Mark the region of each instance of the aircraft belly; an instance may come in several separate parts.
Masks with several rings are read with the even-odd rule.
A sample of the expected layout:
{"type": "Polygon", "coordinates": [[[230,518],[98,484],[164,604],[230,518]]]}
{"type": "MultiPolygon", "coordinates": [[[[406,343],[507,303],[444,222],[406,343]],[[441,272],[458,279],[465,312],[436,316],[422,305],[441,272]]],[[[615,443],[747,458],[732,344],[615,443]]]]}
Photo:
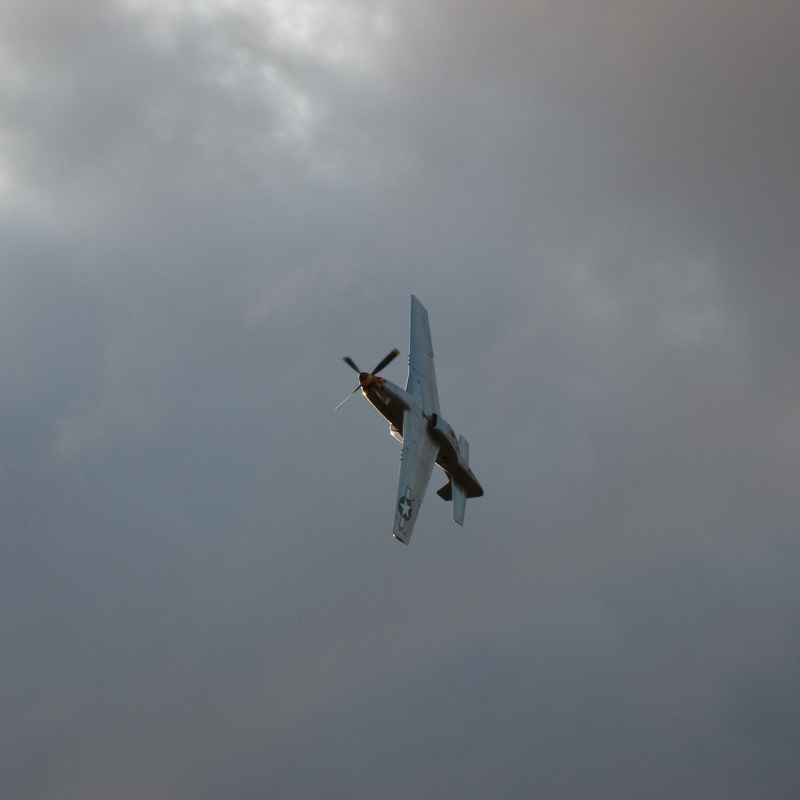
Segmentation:
{"type": "Polygon", "coordinates": [[[368,390],[364,392],[369,401],[381,414],[387,420],[402,433],[404,411],[413,403],[413,399],[398,387],[388,381],[383,381],[379,391],[368,390]]]}

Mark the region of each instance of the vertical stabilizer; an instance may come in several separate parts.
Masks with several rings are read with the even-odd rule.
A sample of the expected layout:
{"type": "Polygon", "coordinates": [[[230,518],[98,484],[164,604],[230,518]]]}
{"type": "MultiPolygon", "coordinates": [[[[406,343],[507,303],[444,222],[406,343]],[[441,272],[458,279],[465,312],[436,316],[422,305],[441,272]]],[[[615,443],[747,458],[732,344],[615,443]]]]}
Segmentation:
{"type": "Polygon", "coordinates": [[[469,444],[463,435],[459,437],[458,443],[459,449],[459,453],[461,458],[465,464],[469,464],[469,444]]]}

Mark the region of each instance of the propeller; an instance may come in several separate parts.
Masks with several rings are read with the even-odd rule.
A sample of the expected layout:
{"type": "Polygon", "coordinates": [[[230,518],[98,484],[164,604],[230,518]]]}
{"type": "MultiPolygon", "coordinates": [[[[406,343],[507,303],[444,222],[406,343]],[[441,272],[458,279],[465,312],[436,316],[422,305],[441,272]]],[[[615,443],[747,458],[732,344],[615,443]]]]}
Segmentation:
{"type": "Polygon", "coordinates": [[[351,396],[361,388],[360,384],[348,396],[336,406],[335,410],[338,410],[343,404],[349,400],[351,396]]]}
{"type": "Polygon", "coordinates": [[[371,374],[373,377],[390,363],[399,355],[399,349],[393,349],[385,358],[380,361],[378,365],[374,368],[371,374]]]}
{"type": "MultiPolygon", "coordinates": [[[[368,387],[372,382],[376,375],[395,359],[399,354],[399,349],[394,349],[382,359],[370,373],[361,372],[356,364],[349,356],[343,358],[343,361],[349,365],[354,371],[358,373],[359,385],[334,409],[337,410],[359,389],[368,387]]],[[[387,405],[389,400],[378,393],[387,405]]]]}

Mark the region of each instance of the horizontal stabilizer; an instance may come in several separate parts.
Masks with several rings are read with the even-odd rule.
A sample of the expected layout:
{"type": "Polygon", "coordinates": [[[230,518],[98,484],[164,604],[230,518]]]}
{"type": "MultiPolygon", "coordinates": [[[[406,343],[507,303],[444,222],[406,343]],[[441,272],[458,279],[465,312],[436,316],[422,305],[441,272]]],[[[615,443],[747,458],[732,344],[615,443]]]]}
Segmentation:
{"type": "Polygon", "coordinates": [[[449,476],[448,483],[443,486],[437,491],[437,495],[444,500],[453,502],[453,518],[459,525],[463,525],[467,495],[463,488],[449,476]]]}
{"type": "Polygon", "coordinates": [[[451,481],[451,485],[453,508],[453,517],[455,522],[463,526],[466,503],[466,493],[455,481],[451,481]]]}

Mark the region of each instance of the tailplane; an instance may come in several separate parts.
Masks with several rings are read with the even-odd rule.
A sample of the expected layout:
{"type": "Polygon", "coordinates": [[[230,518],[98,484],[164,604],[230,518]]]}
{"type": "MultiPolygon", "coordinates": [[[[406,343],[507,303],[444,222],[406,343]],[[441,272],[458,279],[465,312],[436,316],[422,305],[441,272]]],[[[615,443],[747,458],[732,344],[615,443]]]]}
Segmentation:
{"type": "MultiPolygon", "coordinates": [[[[453,516],[455,522],[463,526],[466,504],[466,492],[455,480],[451,480],[452,488],[453,516]]],[[[464,436],[460,436],[458,442],[460,456],[464,463],[468,465],[469,457],[469,445],[464,436]]]]}
{"type": "MultiPolygon", "coordinates": [[[[482,490],[478,484],[479,493],[474,492],[470,494],[455,478],[453,474],[448,473],[448,482],[437,491],[437,495],[444,500],[453,502],[453,518],[459,525],[463,525],[465,512],[466,502],[468,496],[480,496],[482,490]]],[[[466,439],[460,435],[458,442],[460,460],[468,465],[469,445],[466,439]]]]}
{"type": "Polygon", "coordinates": [[[463,489],[453,480],[452,485],[453,517],[455,522],[463,526],[466,503],[466,495],[463,489]]]}

